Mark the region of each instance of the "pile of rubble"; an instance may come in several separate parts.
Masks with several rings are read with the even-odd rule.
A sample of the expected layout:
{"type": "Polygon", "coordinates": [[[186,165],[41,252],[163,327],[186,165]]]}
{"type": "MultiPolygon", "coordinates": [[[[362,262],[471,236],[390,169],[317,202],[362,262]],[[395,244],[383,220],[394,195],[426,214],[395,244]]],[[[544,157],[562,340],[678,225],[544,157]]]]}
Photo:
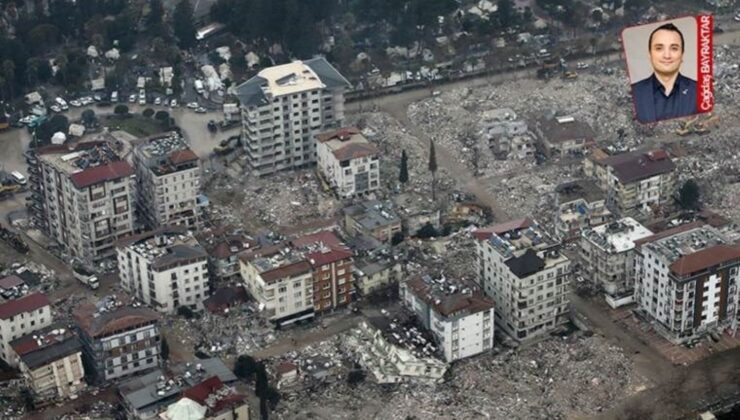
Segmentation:
{"type": "Polygon", "coordinates": [[[277,418],[382,418],[386,419],[427,418],[496,418],[519,419],[542,418],[563,418],[577,414],[591,416],[614,405],[618,401],[646,386],[644,380],[634,373],[632,362],[618,349],[599,337],[584,337],[575,334],[564,338],[554,338],[523,350],[496,355],[491,353],[459,362],[452,366],[449,380],[437,386],[414,382],[398,385],[377,385],[369,380],[354,386],[341,382],[334,382],[318,388],[309,396],[299,393],[292,394],[278,407],[277,418]]]}

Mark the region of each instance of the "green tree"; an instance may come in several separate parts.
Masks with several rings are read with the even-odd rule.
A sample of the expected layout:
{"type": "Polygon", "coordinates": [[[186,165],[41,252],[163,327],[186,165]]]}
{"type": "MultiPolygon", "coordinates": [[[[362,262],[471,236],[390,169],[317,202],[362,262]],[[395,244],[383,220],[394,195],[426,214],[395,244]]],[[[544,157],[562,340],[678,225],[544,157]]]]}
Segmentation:
{"type": "Polygon", "coordinates": [[[503,28],[509,27],[515,25],[518,16],[516,11],[512,0],[499,0],[497,6],[498,6],[496,14],[497,21],[499,26],[503,28]]]}
{"type": "Polygon", "coordinates": [[[161,352],[160,354],[163,360],[169,360],[170,350],[167,340],[163,337],[162,336],[161,345],[161,352]]]}
{"type": "Polygon", "coordinates": [[[269,389],[269,384],[264,363],[259,363],[256,370],[255,393],[258,398],[260,398],[260,412],[262,420],[269,420],[269,407],[268,403],[269,389]]]}
{"type": "Polygon", "coordinates": [[[151,118],[155,113],[155,111],[151,108],[146,108],[146,109],[142,111],[142,115],[147,118],[151,118]]]}
{"type": "Polygon", "coordinates": [[[235,362],[234,373],[237,377],[243,380],[247,381],[251,380],[257,371],[259,367],[259,363],[252,357],[248,355],[240,355],[235,362]]]}
{"type": "Polygon", "coordinates": [[[698,184],[692,179],[688,179],[682,186],[679,191],[679,203],[682,208],[688,210],[698,210],[700,207],[700,189],[698,184]]]}
{"type": "Polygon", "coordinates": [[[129,113],[129,109],[128,106],[122,104],[118,104],[114,109],[114,113],[121,116],[126,115],[129,113]]]}
{"type": "Polygon", "coordinates": [[[402,152],[400,165],[399,180],[400,183],[405,184],[407,183],[409,178],[408,169],[408,158],[405,149],[402,152]]]}
{"type": "Polygon", "coordinates": [[[189,0],[181,0],[176,6],[173,13],[173,29],[176,37],[181,48],[187,49],[191,47],[195,44],[195,38],[196,30],[193,18],[193,10],[189,0]]]}
{"type": "Polygon", "coordinates": [[[149,13],[147,17],[147,25],[150,30],[157,30],[161,27],[164,14],[164,8],[161,0],[149,0],[149,13]]]}
{"type": "Polygon", "coordinates": [[[23,387],[20,391],[20,396],[26,410],[30,412],[35,409],[35,402],[33,394],[28,387],[23,387]]]}
{"type": "Polygon", "coordinates": [[[57,76],[61,78],[61,83],[66,86],[67,78],[67,71],[68,59],[66,54],[63,53],[56,57],[55,62],[57,69],[57,76]]]}
{"type": "Polygon", "coordinates": [[[11,98],[15,96],[15,82],[16,78],[15,76],[16,68],[15,64],[11,59],[7,59],[3,61],[2,70],[3,76],[9,89],[9,93],[11,98]]]}
{"type": "Polygon", "coordinates": [[[165,111],[159,110],[161,111],[157,111],[154,116],[155,120],[159,121],[163,123],[169,119],[169,115],[167,111],[165,111]]]}
{"type": "Polygon", "coordinates": [[[430,141],[430,151],[429,157],[428,168],[432,175],[432,196],[433,200],[436,200],[436,172],[438,168],[437,166],[435,146],[433,141],[430,141]]]}
{"type": "Polygon", "coordinates": [[[196,317],[197,315],[190,307],[186,306],[180,306],[177,311],[178,315],[182,316],[186,319],[192,319],[196,317]]]}
{"type": "Polygon", "coordinates": [[[360,383],[364,382],[365,378],[366,378],[366,374],[363,370],[359,369],[355,369],[355,370],[350,371],[347,378],[347,381],[349,385],[354,386],[360,383]]]}
{"type": "Polygon", "coordinates": [[[439,232],[437,230],[431,223],[428,222],[418,230],[415,236],[422,239],[426,239],[439,236],[439,232]]]}
{"type": "Polygon", "coordinates": [[[85,126],[90,126],[94,125],[97,120],[95,112],[91,109],[87,109],[82,112],[81,117],[82,121],[85,126]]]}

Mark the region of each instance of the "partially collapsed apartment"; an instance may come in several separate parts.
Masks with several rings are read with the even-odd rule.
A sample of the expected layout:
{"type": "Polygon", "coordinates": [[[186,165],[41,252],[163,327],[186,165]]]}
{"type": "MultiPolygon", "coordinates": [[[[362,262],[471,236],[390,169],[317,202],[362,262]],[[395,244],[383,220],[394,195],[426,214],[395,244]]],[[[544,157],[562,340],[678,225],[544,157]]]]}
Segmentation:
{"type": "Polygon", "coordinates": [[[606,205],[606,195],[592,179],[581,179],[564,183],[557,186],[555,192],[555,203],[556,211],[554,217],[556,235],[563,241],[571,241],[579,239],[582,230],[595,227],[611,221],[613,217],[606,205]]]}
{"type": "Polygon", "coordinates": [[[379,153],[376,147],[365,138],[356,127],[346,127],[338,130],[317,134],[317,166],[324,179],[340,198],[349,198],[367,195],[379,189],[380,183],[379,153]]]}
{"type": "Polygon", "coordinates": [[[522,341],[546,334],[563,325],[568,321],[569,307],[569,288],[571,268],[569,259],[560,252],[560,245],[547,236],[534,220],[527,218],[504,223],[474,231],[473,234],[477,239],[478,282],[486,294],[493,299],[495,306],[495,321],[504,332],[515,340],[522,341]]]}
{"type": "Polygon", "coordinates": [[[697,221],[644,238],[637,242],[635,297],[639,308],[653,323],[659,333],[676,344],[693,341],[708,333],[721,331],[731,326],[737,326],[740,295],[738,285],[740,281],[740,247],[728,243],[725,236],[712,227],[697,221]]]}

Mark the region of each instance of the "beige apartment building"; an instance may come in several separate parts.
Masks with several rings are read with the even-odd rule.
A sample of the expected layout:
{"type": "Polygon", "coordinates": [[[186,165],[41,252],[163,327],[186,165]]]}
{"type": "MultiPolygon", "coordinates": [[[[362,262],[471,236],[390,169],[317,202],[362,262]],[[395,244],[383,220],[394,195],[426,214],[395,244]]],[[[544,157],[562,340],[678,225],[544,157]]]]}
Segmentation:
{"type": "Polygon", "coordinates": [[[380,184],[379,153],[376,147],[372,144],[361,134],[360,130],[353,126],[317,135],[317,164],[320,172],[326,181],[334,190],[340,198],[349,198],[366,195],[379,189],[380,184]]]}
{"type": "Polygon", "coordinates": [[[258,74],[236,88],[241,105],[242,123],[242,134],[249,170],[260,176],[271,174],[277,171],[307,166],[316,162],[316,144],[315,135],[333,128],[341,127],[344,119],[344,91],[351,85],[325,58],[315,58],[271,67],[261,70],[258,74]]]}

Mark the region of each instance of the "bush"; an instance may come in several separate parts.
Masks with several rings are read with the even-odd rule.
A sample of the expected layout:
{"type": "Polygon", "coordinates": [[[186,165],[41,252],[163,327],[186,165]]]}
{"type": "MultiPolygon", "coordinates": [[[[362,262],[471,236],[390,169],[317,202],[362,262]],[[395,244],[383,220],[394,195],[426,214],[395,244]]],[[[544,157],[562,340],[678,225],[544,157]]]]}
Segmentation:
{"type": "Polygon", "coordinates": [[[349,372],[347,379],[348,384],[352,386],[356,385],[360,383],[365,382],[364,381],[366,377],[366,373],[362,370],[354,370],[349,372]]]}
{"type": "Polygon", "coordinates": [[[147,118],[151,118],[155,113],[155,111],[151,108],[146,108],[142,113],[143,116],[147,118]]]}
{"type": "Polygon", "coordinates": [[[128,106],[120,104],[121,105],[117,105],[114,109],[114,113],[118,115],[126,115],[129,113],[129,109],[128,106]]]}
{"type": "Polygon", "coordinates": [[[178,315],[182,316],[187,319],[192,319],[197,317],[197,315],[190,307],[184,306],[180,306],[177,311],[178,315]]]}
{"type": "Polygon", "coordinates": [[[157,111],[155,115],[154,116],[155,119],[159,121],[164,122],[169,120],[169,116],[168,112],[164,111],[157,111]]]}
{"type": "Polygon", "coordinates": [[[253,376],[256,372],[258,368],[258,362],[252,357],[248,355],[242,355],[237,358],[233,372],[239,378],[243,380],[251,380],[253,376]]]}
{"type": "Polygon", "coordinates": [[[421,228],[417,231],[416,235],[418,238],[425,239],[439,236],[439,234],[437,230],[431,223],[427,223],[421,228]]]}
{"type": "Polygon", "coordinates": [[[404,239],[404,234],[401,232],[395,232],[391,239],[391,245],[394,246],[400,244],[404,239]]]}

